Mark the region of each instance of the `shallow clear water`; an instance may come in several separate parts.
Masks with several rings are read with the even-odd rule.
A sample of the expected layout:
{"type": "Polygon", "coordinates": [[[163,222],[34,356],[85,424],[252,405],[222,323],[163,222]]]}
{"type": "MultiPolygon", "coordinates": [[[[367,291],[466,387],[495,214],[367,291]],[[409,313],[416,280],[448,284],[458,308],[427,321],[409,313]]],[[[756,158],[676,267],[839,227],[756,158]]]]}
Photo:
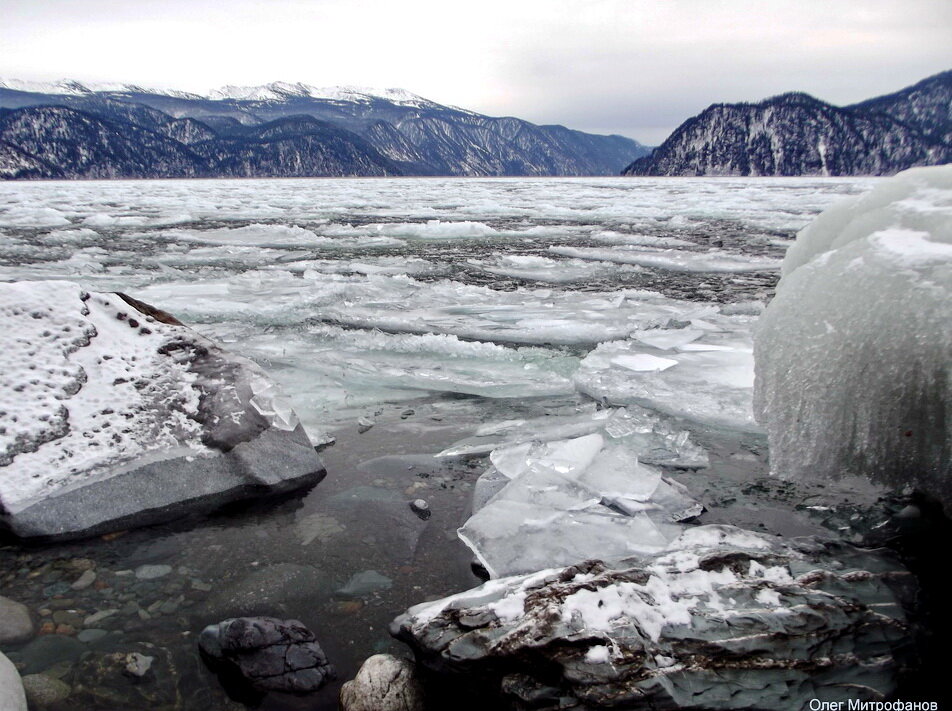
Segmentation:
{"type": "MultiPolygon", "coordinates": [[[[285,387],[313,440],[337,439],[324,453],[329,477],[311,491],[205,518],[58,546],[27,547],[11,542],[0,547],[0,594],[25,602],[44,621],[103,633],[6,651],[29,672],[50,669],[74,686],[70,703],[85,708],[229,708],[231,703],[196,654],[195,636],[205,625],[239,613],[296,617],[311,626],[344,680],[374,651],[402,651],[386,632],[389,621],[411,604],[472,586],[471,554],[454,536],[467,515],[472,484],[486,466],[482,459],[435,459],[431,456],[488,422],[568,414],[594,405],[574,387],[580,360],[600,343],[626,338],[635,330],[705,312],[720,318],[742,338],[777,280],[779,261],[796,231],[837,198],[870,188],[873,179],[386,179],[362,180],[146,181],[0,184],[0,280],[68,278],[95,290],[120,290],[160,307],[235,351],[257,360],[285,387]],[[133,685],[102,662],[110,653],[151,649],[158,662],[148,684],[133,685]],[[352,575],[371,570],[391,583],[347,598],[341,591],[352,575]],[[406,505],[413,498],[426,498],[434,515],[423,522],[406,505]],[[71,590],[70,584],[92,565],[97,581],[86,590],[71,590]],[[143,565],[170,566],[159,578],[141,579],[143,565]],[[721,315],[710,305],[741,304],[739,316],[721,315]],[[87,617],[105,609],[118,612],[86,625],[87,617]],[[372,429],[358,433],[358,416],[374,420],[372,429]]],[[[837,487],[806,492],[766,483],[766,447],[760,435],[724,432],[687,424],[713,458],[710,470],[677,475],[708,504],[707,522],[728,521],[794,535],[847,526],[835,513],[874,495],[837,487]]],[[[337,684],[308,702],[272,694],[261,708],[335,708],[337,684]]]]}

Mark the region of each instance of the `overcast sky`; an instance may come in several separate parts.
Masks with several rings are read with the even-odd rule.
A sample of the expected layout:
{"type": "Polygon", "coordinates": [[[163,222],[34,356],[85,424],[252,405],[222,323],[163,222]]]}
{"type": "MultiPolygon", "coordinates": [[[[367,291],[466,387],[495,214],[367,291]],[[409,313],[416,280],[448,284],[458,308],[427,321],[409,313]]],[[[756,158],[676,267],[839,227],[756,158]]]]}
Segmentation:
{"type": "Polygon", "coordinates": [[[343,84],[405,88],[433,100],[493,115],[514,115],[539,123],[559,123],[586,131],[621,134],[655,145],[685,119],[714,102],[754,101],[789,90],[802,90],[838,105],[894,91],[952,66],[952,1],[943,0],[485,0],[464,3],[433,0],[0,0],[0,77],[34,80],[118,81],[204,92],[226,84],[255,85],[281,79],[323,86],[343,84]]]}

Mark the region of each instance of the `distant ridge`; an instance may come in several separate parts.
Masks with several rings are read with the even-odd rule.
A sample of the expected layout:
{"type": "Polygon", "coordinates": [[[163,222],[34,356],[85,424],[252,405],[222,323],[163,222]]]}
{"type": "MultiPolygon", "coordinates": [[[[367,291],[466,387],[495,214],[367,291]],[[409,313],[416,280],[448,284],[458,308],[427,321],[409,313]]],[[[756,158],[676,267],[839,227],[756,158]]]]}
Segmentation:
{"type": "Polygon", "coordinates": [[[559,126],[540,126],[512,117],[496,118],[437,103],[400,88],[316,87],[301,83],[279,82],[250,87],[227,86],[204,95],[128,84],[92,84],[71,80],[43,83],[0,79],[0,178],[271,177],[417,175],[613,175],[650,149],[627,137],[592,135],[559,126]]]}
{"type": "Polygon", "coordinates": [[[908,88],[847,107],[837,107],[801,92],[786,93],[757,103],[714,104],[678,127],[666,141],[649,155],[638,159],[624,169],[623,175],[699,176],[889,175],[914,166],[952,162],[952,70],[928,78],[908,88]]]}

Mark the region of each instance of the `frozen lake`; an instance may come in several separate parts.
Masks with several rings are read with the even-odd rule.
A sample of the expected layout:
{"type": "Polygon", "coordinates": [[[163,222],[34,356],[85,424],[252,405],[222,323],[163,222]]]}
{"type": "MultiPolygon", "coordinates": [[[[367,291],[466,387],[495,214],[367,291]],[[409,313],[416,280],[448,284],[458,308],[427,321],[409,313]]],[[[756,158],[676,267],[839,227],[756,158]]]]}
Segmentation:
{"type": "MultiPolygon", "coordinates": [[[[94,625],[106,633],[63,650],[23,650],[37,672],[72,659],[74,675],[82,650],[127,650],[148,642],[165,651],[166,692],[183,708],[234,708],[195,655],[194,635],[205,625],[232,614],[267,613],[297,617],[313,628],[345,680],[369,653],[401,649],[385,632],[390,620],[413,603],[465,589],[479,582],[469,569],[472,554],[454,534],[468,516],[472,490],[491,448],[591,434],[605,405],[626,406],[604,437],[645,436],[657,461],[709,507],[704,523],[726,522],[795,535],[815,532],[863,497],[831,485],[795,512],[790,486],[766,479],[766,444],[750,414],[750,330],[779,277],[779,263],[797,231],[838,198],[866,191],[876,179],[432,179],[402,179],[60,182],[0,184],[0,280],[70,279],[98,291],[119,290],[152,304],[262,365],[282,384],[315,443],[337,439],[324,453],[329,477],[310,492],[264,509],[242,509],[212,518],[127,533],[117,538],[26,549],[12,542],[0,547],[2,593],[43,612],[79,611],[73,620],[116,609],[94,625]],[[70,590],[80,560],[93,560],[102,585],[79,592],[70,590]],[[407,499],[426,497],[434,514],[426,523],[405,516],[407,499]],[[134,575],[141,565],[169,565],[170,572],[152,581],[134,575]],[[366,590],[354,592],[353,576],[372,571],[366,590]],[[692,469],[699,456],[711,466],[692,469]]],[[[111,700],[91,687],[81,699],[84,708],[160,708],[164,699],[144,699],[131,687],[111,700]]],[[[295,699],[270,698],[262,708],[299,708],[295,699]]],[[[485,550],[509,552],[508,541],[492,539],[485,550]]],[[[316,708],[335,708],[334,686],[316,708]]],[[[471,526],[470,537],[481,547],[486,533],[471,526]]]]}
{"type": "Polygon", "coordinates": [[[579,358],[600,343],[627,338],[630,332],[697,311],[702,304],[728,304],[768,299],[785,249],[797,230],[839,197],[869,189],[873,179],[435,179],[61,182],[0,184],[0,279],[68,278],[98,290],[121,290],[160,307],[268,368],[286,387],[312,436],[367,414],[380,403],[415,398],[426,392],[451,392],[489,397],[522,397],[571,394],[579,358]]]}

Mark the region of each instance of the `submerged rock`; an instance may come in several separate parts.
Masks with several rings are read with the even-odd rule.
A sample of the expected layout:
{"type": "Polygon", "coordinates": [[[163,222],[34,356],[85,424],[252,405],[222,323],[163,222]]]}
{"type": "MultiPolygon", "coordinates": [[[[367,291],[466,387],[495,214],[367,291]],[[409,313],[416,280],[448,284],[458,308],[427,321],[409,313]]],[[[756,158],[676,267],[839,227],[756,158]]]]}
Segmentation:
{"type": "Polygon", "coordinates": [[[172,572],[172,567],[164,564],[144,564],[135,569],[135,577],[140,580],[152,580],[166,576],[172,572]]]}
{"type": "Polygon", "coordinates": [[[65,700],[71,693],[70,686],[53,676],[42,674],[34,674],[23,677],[22,682],[29,705],[33,708],[42,708],[65,700]]]}
{"type": "Polygon", "coordinates": [[[879,184],[870,193],[841,202],[825,211],[800,234],[786,256],[777,293],[757,325],[755,341],[756,369],[755,412],[769,434],[771,468],[778,476],[827,480],[851,473],[894,487],[911,485],[941,500],[952,513],[952,234],[952,165],[909,170],[879,184]]]}
{"type": "Polygon", "coordinates": [[[145,655],[138,652],[134,652],[126,655],[123,672],[128,676],[136,678],[143,678],[151,670],[155,657],[145,655]]]}
{"type": "Polygon", "coordinates": [[[7,645],[25,642],[33,637],[35,629],[28,608],[24,605],[0,595],[0,645],[7,645]]]}
{"type": "Polygon", "coordinates": [[[392,580],[374,570],[369,570],[353,575],[343,587],[336,591],[336,594],[341,597],[354,598],[366,597],[376,592],[388,589],[392,586],[392,580]]]}
{"type": "Polygon", "coordinates": [[[421,711],[424,707],[424,698],[423,687],[417,678],[415,665],[411,661],[384,654],[370,656],[362,665],[355,678],[342,686],[340,696],[340,711],[421,711]]]}
{"type": "Polygon", "coordinates": [[[199,642],[202,652],[215,664],[238,675],[255,689],[262,691],[279,691],[305,693],[315,691],[335,677],[335,673],[317,642],[313,633],[297,620],[282,620],[266,617],[228,619],[207,627],[202,631],[199,642]]]}
{"type": "Polygon", "coordinates": [[[900,651],[910,638],[902,604],[912,582],[908,573],[889,558],[840,543],[806,539],[787,541],[726,526],[701,526],[688,529],[662,553],[642,559],[632,567],[612,569],[599,561],[491,581],[476,589],[413,608],[393,622],[390,632],[410,645],[427,668],[523,709],[600,708],[803,708],[812,700],[882,699],[896,689],[900,651]]]}
{"type": "Polygon", "coordinates": [[[183,670],[179,669],[170,650],[147,643],[141,642],[126,646],[120,651],[94,650],[84,653],[64,680],[70,684],[71,688],[69,703],[76,709],[169,709],[181,707],[183,670]]]}
{"type": "Polygon", "coordinates": [[[5,374],[0,386],[0,523],[21,537],[72,537],[163,520],[188,510],[213,507],[239,498],[286,491],[321,480],[325,470],[294,413],[268,377],[251,361],[229,354],[164,313],[123,295],[85,292],[75,283],[50,281],[0,284],[0,312],[6,327],[0,337],[0,364],[5,374]]]}
{"type": "Polygon", "coordinates": [[[86,646],[74,638],[57,634],[47,634],[38,637],[17,652],[18,663],[22,665],[23,674],[32,674],[42,672],[61,662],[75,662],[86,650],[86,646]]]}
{"type": "Polygon", "coordinates": [[[316,567],[289,563],[279,563],[248,571],[239,571],[239,575],[216,586],[209,598],[203,602],[203,608],[209,615],[224,616],[252,616],[273,612],[283,612],[290,605],[329,596],[338,583],[332,575],[316,567]]]}
{"type": "Polygon", "coordinates": [[[432,513],[428,503],[425,499],[419,499],[419,498],[410,502],[410,507],[417,515],[421,520],[425,520],[429,519],[432,513]]]}

